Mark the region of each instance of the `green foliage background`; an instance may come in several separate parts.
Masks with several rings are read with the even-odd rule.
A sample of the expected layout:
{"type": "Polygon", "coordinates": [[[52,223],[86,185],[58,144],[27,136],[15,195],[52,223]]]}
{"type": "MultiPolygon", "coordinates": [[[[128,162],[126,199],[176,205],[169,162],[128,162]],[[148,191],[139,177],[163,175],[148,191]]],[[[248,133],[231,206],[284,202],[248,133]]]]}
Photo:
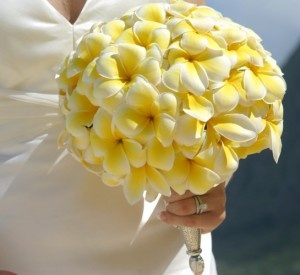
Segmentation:
{"type": "Polygon", "coordinates": [[[282,137],[283,148],[278,165],[273,160],[271,152],[268,150],[241,161],[239,168],[228,187],[227,217],[224,223],[213,233],[214,243],[214,251],[218,266],[219,275],[293,275],[300,274],[300,182],[300,124],[299,120],[300,112],[300,69],[300,45],[282,69],[284,73],[288,88],[284,101],[284,132],[282,137]]]}

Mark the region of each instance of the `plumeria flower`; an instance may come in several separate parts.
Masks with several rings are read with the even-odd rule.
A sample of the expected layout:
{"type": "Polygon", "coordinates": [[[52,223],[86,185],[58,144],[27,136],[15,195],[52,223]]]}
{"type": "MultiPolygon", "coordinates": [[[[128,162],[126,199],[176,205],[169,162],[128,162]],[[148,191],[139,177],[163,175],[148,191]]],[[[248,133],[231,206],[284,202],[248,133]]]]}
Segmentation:
{"type": "Polygon", "coordinates": [[[123,134],[130,137],[135,137],[140,135],[143,131],[147,133],[147,140],[153,139],[155,136],[163,146],[167,147],[172,144],[176,122],[177,106],[177,99],[172,93],[161,93],[152,85],[143,78],[142,77],[138,77],[127,93],[125,103],[118,108],[114,113],[114,123],[123,134]]]}
{"type": "MultiPolygon", "coordinates": [[[[252,122],[250,118],[249,118],[243,114],[235,113],[230,113],[228,114],[224,114],[213,118],[207,123],[207,127],[210,132],[215,134],[213,136],[224,138],[230,141],[237,143],[242,143],[251,141],[257,139],[257,134],[255,126],[252,122]]],[[[215,140],[219,140],[216,137],[215,140]]]]}
{"type": "Polygon", "coordinates": [[[161,65],[163,61],[163,56],[170,42],[170,32],[165,25],[160,23],[146,20],[147,21],[139,21],[135,22],[132,28],[129,28],[120,35],[115,43],[118,44],[127,43],[136,45],[146,48],[146,57],[151,57],[157,60],[161,65]]]}
{"type": "Polygon", "coordinates": [[[114,43],[117,38],[122,34],[125,29],[125,23],[124,21],[119,19],[116,19],[105,23],[101,22],[100,24],[94,24],[91,29],[91,33],[99,33],[109,37],[111,43],[114,43]]]}
{"type": "Polygon", "coordinates": [[[98,57],[104,48],[105,48],[110,44],[111,40],[110,36],[100,33],[89,33],[82,37],[82,38],[76,49],[77,50],[72,51],[66,59],[64,64],[57,79],[60,86],[67,88],[63,83],[69,84],[74,87],[72,84],[72,78],[77,80],[74,84],[78,81],[78,76],[86,67],[90,62],[94,60],[94,58],[98,57]]]}
{"type": "Polygon", "coordinates": [[[196,5],[188,2],[183,1],[171,0],[170,3],[170,4],[167,10],[169,14],[170,14],[175,18],[184,18],[190,15],[192,11],[196,8],[196,5]]]}
{"type": "Polygon", "coordinates": [[[278,162],[278,161],[281,151],[282,146],[281,137],[283,130],[283,107],[280,100],[275,101],[270,107],[270,112],[269,112],[266,120],[267,122],[267,127],[269,132],[270,132],[269,136],[271,136],[269,149],[270,148],[272,150],[275,161],[278,162]]]}
{"type": "Polygon", "coordinates": [[[167,13],[164,5],[160,3],[150,3],[150,4],[142,6],[136,10],[135,15],[139,20],[146,21],[150,21],[159,23],[163,26],[167,18],[167,13]]]}
{"type": "Polygon", "coordinates": [[[132,28],[128,29],[120,35],[115,44],[126,43],[135,44],[143,47],[148,50],[154,43],[158,47],[160,51],[164,52],[169,45],[170,41],[170,32],[165,25],[160,23],[149,21],[139,21],[134,24],[132,28]]]}
{"type": "Polygon", "coordinates": [[[215,83],[211,85],[211,89],[213,93],[212,97],[212,101],[214,108],[214,114],[217,115],[224,113],[230,112],[232,110],[239,104],[241,98],[240,95],[241,90],[238,88],[240,88],[241,78],[240,79],[236,78],[233,76],[222,82],[215,83]]]}
{"type": "Polygon", "coordinates": [[[210,81],[222,81],[229,76],[230,66],[230,62],[228,58],[224,56],[222,50],[214,43],[212,43],[205,37],[196,33],[188,32],[183,35],[181,40],[172,44],[169,49],[167,58],[170,68],[163,73],[163,83],[170,89],[175,92],[180,92],[184,86],[184,88],[197,96],[201,96],[207,89],[210,81]]]}
{"type": "Polygon", "coordinates": [[[217,32],[214,32],[214,35],[225,38],[226,48],[226,53],[230,56],[232,63],[232,68],[240,68],[249,64],[251,64],[254,66],[262,66],[264,62],[264,59],[267,54],[266,54],[260,50],[260,44],[257,44],[257,40],[253,37],[248,37],[246,29],[234,28],[230,28],[222,29],[217,32]]]}
{"type": "MultiPolygon", "coordinates": [[[[108,185],[115,186],[121,183],[123,184],[126,198],[132,204],[139,200],[140,200],[147,185],[149,185],[155,192],[170,196],[170,187],[161,173],[154,166],[146,163],[146,151],[143,146],[136,141],[125,137],[125,136],[116,130],[113,132],[111,128],[112,126],[111,115],[104,110],[98,110],[98,111],[94,119],[94,128],[91,139],[93,150],[95,155],[103,158],[103,166],[105,170],[104,182],[108,185]]],[[[148,158],[150,163],[152,158],[157,162],[165,163],[164,155],[161,151],[161,146],[159,142],[148,147],[148,158]]],[[[174,158],[168,162],[173,166],[174,158]]]]}
{"type": "MultiPolygon", "coordinates": [[[[205,129],[206,125],[206,123],[194,117],[187,114],[183,114],[177,117],[177,119],[174,140],[179,146],[185,146],[189,148],[188,151],[194,152],[196,150],[196,152],[200,149],[191,150],[189,147],[199,144],[203,136],[203,133],[205,129]]],[[[194,153],[193,156],[195,155],[194,153]]]]}
{"type": "MultiPolygon", "coordinates": [[[[283,107],[279,99],[271,105],[264,104],[266,105],[264,107],[256,108],[251,107],[252,116],[256,117],[258,116],[257,120],[261,121],[260,125],[261,125],[259,134],[256,142],[248,146],[242,146],[234,148],[240,158],[245,158],[249,155],[260,152],[268,148],[272,150],[274,159],[277,163],[281,152],[282,145],[281,138],[283,127],[283,107]],[[257,114],[259,111],[261,114],[259,117],[257,114]]],[[[260,107],[262,104],[260,102],[260,107]]]]}
{"type": "Polygon", "coordinates": [[[255,94],[254,90],[257,89],[261,95],[264,95],[263,100],[268,103],[271,104],[278,100],[282,100],[285,93],[286,87],[286,83],[282,77],[282,73],[279,73],[275,71],[270,63],[266,62],[265,61],[264,66],[258,67],[250,66],[251,70],[246,70],[244,77],[244,84],[247,94],[255,94]]]}
{"type": "Polygon", "coordinates": [[[167,9],[168,13],[172,15],[171,19],[177,19],[175,18],[182,19],[187,19],[192,18],[196,19],[203,18],[212,18],[216,20],[223,17],[222,16],[221,14],[215,10],[207,6],[198,6],[195,4],[183,1],[177,0],[170,0],[171,3],[167,9]]]}
{"type": "Polygon", "coordinates": [[[127,88],[137,76],[142,76],[155,85],[159,83],[161,75],[161,71],[159,61],[151,57],[147,58],[147,53],[145,48],[134,44],[117,44],[112,51],[107,51],[101,55],[97,61],[97,71],[101,77],[97,82],[94,88],[94,97],[100,100],[113,96],[127,88]]]}
{"type": "Polygon", "coordinates": [[[131,171],[131,166],[135,167],[139,167],[143,166],[146,162],[146,152],[141,144],[135,140],[128,138],[121,133],[118,129],[112,126],[112,116],[106,111],[100,108],[95,115],[93,121],[93,130],[91,133],[91,141],[92,147],[94,151],[95,156],[99,157],[103,157],[103,166],[105,171],[111,174],[119,176],[124,176],[128,175],[131,171]]]}
{"type": "Polygon", "coordinates": [[[165,177],[172,188],[177,193],[183,195],[188,189],[195,194],[199,194],[200,195],[205,193],[209,190],[214,186],[221,183],[221,179],[218,174],[201,163],[200,159],[195,158],[193,159],[186,158],[186,157],[179,153],[176,157],[173,168],[171,170],[162,172],[165,177]]]}
{"type": "Polygon", "coordinates": [[[153,200],[159,193],[169,197],[172,189],[180,195],[189,190],[196,194],[203,194],[222,182],[227,181],[238,168],[240,159],[268,148],[272,150],[274,159],[278,161],[282,146],[281,139],[283,128],[283,109],[282,102],[286,88],[282,72],[269,52],[263,48],[260,37],[253,31],[232,21],[213,9],[179,0],[172,0],[170,4],[146,4],[129,11],[119,18],[103,23],[95,24],[66,58],[57,76],[60,98],[60,108],[66,119],[65,128],[59,138],[60,145],[66,140],[69,151],[85,168],[101,177],[102,181],[109,186],[122,186],[127,200],[132,204],[142,199],[147,191],[146,199],[153,200]]]}
{"type": "Polygon", "coordinates": [[[193,117],[202,122],[207,122],[214,114],[214,107],[212,102],[204,94],[201,96],[195,96],[195,95],[191,93],[187,93],[183,99],[183,111],[193,117]]]}
{"type": "Polygon", "coordinates": [[[224,182],[228,180],[237,169],[239,164],[239,156],[232,147],[233,142],[227,139],[223,136],[214,131],[211,125],[207,125],[207,129],[202,147],[195,159],[197,159],[197,162],[203,165],[209,169],[215,172],[220,178],[220,182],[224,182]]]}
{"type": "Polygon", "coordinates": [[[73,137],[77,147],[82,150],[86,149],[89,144],[89,128],[93,123],[92,121],[98,107],[93,106],[86,97],[75,92],[68,96],[68,101],[67,108],[72,111],[67,114],[66,119],[66,129],[73,137]]]}
{"type": "Polygon", "coordinates": [[[171,196],[171,188],[165,177],[163,175],[159,170],[152,166],[148,164],[140,168],[133,168],[130,174],[126,176],[123,184],[124,186],[124,192],[125,196],[132,205],[141,199],[145,190],[147,189],[151,190],[152,194],[152,201],[155,197],[159,193],[166,196],[171,196]]]}

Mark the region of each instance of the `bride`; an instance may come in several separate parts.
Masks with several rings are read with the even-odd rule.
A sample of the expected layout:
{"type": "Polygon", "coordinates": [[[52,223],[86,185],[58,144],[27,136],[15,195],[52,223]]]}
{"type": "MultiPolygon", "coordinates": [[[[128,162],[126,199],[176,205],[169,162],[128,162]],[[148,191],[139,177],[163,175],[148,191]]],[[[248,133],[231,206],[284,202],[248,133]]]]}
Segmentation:
{"type": "MultiPolygon", "coordinates": [[[[0,2],[0,34],[1,38],[0,51],[0,123],[1,127],[0,144],[0,222],[0,270],[0,274],[6,274],[4,269],[22,275],[73,275],[126,274],[131,275],[190,274],[187,257],[180,232],[173,226],[178,225],[192,225],[202,229],[202,254],[206,265],[204,274],[217,274],[212,252],[210,232],[216,228],[225,219],[225,203],[226,197],[224,185],[220,185],[201,197],[201,201],[208,207],[201,215],[197,214],[196,203],[198,197],[188,192],[182,196],[174,194],[168,198],[162,198],[154,203],[142,201],[132,206],[127,203],[120,188],[110,188],[101,183],[99,178],[81,168],[80,164],[64,151],[57,149],[57,138],[63,127],[63,120],[58,110],[57,89],[54,76],[66,55],[73,49],[76,42],[95,22],[110,20],[121,15],[130,8],[142,4],[162,1],[130,0],[72,0],[14,0],[0,2]]],[[[203,5],[203,1],[188,1],[203,5]]]]}

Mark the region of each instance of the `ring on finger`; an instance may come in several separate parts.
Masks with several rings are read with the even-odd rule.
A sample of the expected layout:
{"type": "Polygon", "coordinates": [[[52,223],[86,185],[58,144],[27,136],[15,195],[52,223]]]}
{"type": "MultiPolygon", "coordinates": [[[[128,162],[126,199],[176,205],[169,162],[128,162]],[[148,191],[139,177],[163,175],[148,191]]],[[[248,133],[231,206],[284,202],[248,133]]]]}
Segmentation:
{"type": "Polygon", "coordinates": [[[198,215],[202,214],[203,212],[207,210],[208,207],[206,203],[205,203],[201,200],[200,196],[194,196],[194,198],[196,206],[196,212],[194,212],[198,215]]]}

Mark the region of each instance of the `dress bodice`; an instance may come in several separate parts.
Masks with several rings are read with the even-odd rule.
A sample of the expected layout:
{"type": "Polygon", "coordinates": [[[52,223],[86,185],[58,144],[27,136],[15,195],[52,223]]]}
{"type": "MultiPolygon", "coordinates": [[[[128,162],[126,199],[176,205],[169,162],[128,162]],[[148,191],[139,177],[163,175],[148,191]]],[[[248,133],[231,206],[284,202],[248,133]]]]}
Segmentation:
{"type": "Polygon", "coordinates": [[[107,21],[119,16],[126,12],[129,8],[149,2],[163,2],[161,1],[131,0],[124,2],[116,0],[88,0],[78,18],[73,25],[66,19],[46,0],[25,0],[23,1],[13,0],[8,3],[0,2],[1,11],[0,24],[1,43],[0,60],[0,87],[4,87],[12,89],[52,93],[56,94],[57,87],[53,77],[64,58],[72,49],[81,36],[96,22],[107,21]]]}

